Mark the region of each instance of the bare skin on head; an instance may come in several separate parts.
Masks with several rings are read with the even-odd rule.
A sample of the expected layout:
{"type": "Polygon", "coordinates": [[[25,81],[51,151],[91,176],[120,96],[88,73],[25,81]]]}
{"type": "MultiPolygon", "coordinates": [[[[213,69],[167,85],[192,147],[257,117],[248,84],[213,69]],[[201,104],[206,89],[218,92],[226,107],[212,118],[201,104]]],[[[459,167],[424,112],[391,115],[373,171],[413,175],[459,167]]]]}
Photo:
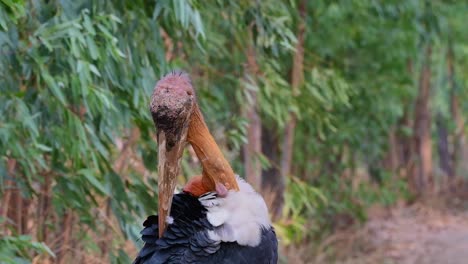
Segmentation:
{"type": "Polygon", "coordinates": [[[180,163],[184,148],[187,141],[191,144],[203,167],[202,175],[192,178],[183,190],[197,196],[215,190],[220,196],[227,195],[228,190],[239,190],[234,172],[217,145],[207,127],[197,103],[195,95],[190,79],[186,73],[171,73],[162,78],[156,85],[151,100],[150,110],[157,130],[158,146],[158,156],[159,226],[159,236],[162,236],[167,225],[166,218],[170,213],[170,208],[177,177],[180,169],[180,163]]]}
{"type": "Polygon", "coordinates": [[[158,150],[158,196],[159,204],[158,208],[159,214],[159,235],[161,238],[166,226],[166,218],[170,213],[170,208],[172,201],[172,195],[175,187],[177,175],[179,174],[180,163],[185,145],[190,117],[195,103],[193,92],[188,76],[175,74],[170,74],[159,81],[156,85],[151,100],[150,110],[157,130],[158,150]]]}

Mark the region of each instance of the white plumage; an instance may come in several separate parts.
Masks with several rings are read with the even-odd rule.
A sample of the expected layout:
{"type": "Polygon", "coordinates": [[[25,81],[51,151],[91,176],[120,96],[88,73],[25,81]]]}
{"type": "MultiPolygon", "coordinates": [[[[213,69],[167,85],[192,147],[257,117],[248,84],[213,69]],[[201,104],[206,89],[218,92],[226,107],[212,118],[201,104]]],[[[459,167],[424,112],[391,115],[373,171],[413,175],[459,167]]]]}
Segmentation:
{"type": "Polygon", "coordinates": [[[216,229],[209,232],[210,238],[216,241],[225,242],[236,242],[240,245],[254,247],[260,244],[262,228],[269,228],[271,224],[267,207],[262,197],[244,180],[237,176],[237,180],[240,191],[229,191],[225,198],[217,197],[213,194],[202,195],[199,200],[207,209],[207,219],[216,229]]]}

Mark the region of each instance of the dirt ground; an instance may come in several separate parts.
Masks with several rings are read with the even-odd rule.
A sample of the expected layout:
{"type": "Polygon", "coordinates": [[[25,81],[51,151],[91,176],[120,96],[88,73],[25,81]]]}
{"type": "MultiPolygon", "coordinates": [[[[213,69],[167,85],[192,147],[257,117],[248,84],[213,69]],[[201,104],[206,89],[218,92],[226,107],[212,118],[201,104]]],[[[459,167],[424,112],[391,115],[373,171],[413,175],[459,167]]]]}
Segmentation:
{"type": "Polygon", "coordinates": [[[317,257],[314,263],[332,263],[361,264],[373,263],[396,264],[468,264],[468,211],[466,207],[467,200],[455,200],[456,206],[449,205],[429,200],[423,204],[419,203],[409,206],[402,206],[390,209],[376,208],[369,209],[369,219],[364,226],[348,233],[348,236],[344,235],[340,246],[340,240],[336,244],[338,249],[335,253],[342,261],[326,261],[317,257]]]}
{"type": "Polygon", "coordinates": [[[395,206],[391,208],[385,208],[377,206],[368,210],[368,221],[363,225],[336,232],[311,250],[308,246],[284,250],[285,260],[281,263],[304,264],[417,264],[468,264],[468,196],[468,191],[457,198],[451,196],[449,203],[440,199],[426,199],[424,203],[395,206]]]}
{"type": "Polygon", "coordinates": [[[449,210],[433,209],[427,206],[419,205],[397,209],[393,211],[386,217],[376,217],[372,219],[366,224],[365,228],[368,235],[367,239],[368,245],[380,259],[386,263],[419,264],[464,264],[468,263],[468,214],[466,211],[460,212],[449,210]]]}

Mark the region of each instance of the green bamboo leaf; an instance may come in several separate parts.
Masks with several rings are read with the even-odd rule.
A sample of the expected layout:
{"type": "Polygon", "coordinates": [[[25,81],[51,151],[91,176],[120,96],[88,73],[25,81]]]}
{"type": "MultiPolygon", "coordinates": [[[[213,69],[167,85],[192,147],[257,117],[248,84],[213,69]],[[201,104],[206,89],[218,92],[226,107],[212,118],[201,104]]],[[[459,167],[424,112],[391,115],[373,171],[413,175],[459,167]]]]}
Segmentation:
{"type": "Polygon", "coordinates": [[[63,95],[62,87],[60,87],[51,75],[47,72],[42,72],[42,75],[41,75],[47,85],[49,89],[56,98],[60,101],[62,105],[66,105],[66,101],[64,93],[63,95]]]}
{"type": "Polygon", "coordinates": [[[90,36],[86,36],[86,39],[87,47],[89,50],[91,57],[93,60],[97,60],[99,57],[99,52],[97,47],[94,41],[90,36]]]}
{"type": "Polygon", "coordinates": [[[39,149],[46,152],[51,152],[53,149],[45,145],[39,143],[35,143],[35,146],[39,149]]]}
{"type": "Polygon", "coordinates": [[[91,71],[92,72],[99,77],[101,77],[101,75],[99,71],[94,64],[89,64],[89,68],[91,71]]]}
{"type": "Polygon", "coordinates": [[[82,169],[77,172],[77,173],[82,176],[94,187],[100,192],[103,194],[108,195],[109,193],[107,188],[95,177],[96,173],[90,169],[82,169]]]}
{"type": "Polygon", "coordinates": [[[87,32],[93,36],[97,33],[96,32],[89,16],[88,15],[84,15],[83,18],[83,23],[84,27],[87,31],[87,32]]]}

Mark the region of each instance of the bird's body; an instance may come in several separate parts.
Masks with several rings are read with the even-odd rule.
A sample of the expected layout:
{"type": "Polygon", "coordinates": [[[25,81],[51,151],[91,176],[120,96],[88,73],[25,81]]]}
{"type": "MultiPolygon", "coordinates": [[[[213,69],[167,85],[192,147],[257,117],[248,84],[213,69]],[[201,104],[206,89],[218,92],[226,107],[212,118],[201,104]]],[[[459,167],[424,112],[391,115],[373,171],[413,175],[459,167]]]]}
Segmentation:
{"type": "Polygon", "coordinates": [[[158,216],[150,216],[144,223],[145,227],[141,233],[145,244],[134,263],[139,264],[172,263],[224,263],[239,264],[243,263],[268,264],[277,264],[277,240],[273,229],[270,224],[265,204],[262,198],[245,182],[239,180],[241,187],[240,192],[229,192],[226,197],[220,197],[213,192],[197,197],[189,193],[184,192],[174,195],[170,216],[167,221],[168,226],[162,237],[158,238],[158,216]]]}
{"type": "Polygon", "coordinates": [[[159,264],[166,263],[182,264],[186,263],[269,264],[276,264],[278,257],[277,251],[278,243],[270,221],[267,207],[262,197],[246,182],[235,175],[230,165],[217,145],[209,130],[199,109],[190,79],[187,74],[174,72],[167,75],[157,82],[151,99],[150,110],[157,130],[158,148],[158,216],[151,216],[143,223],[142,240],[146,243],[136,259],[134,264],[159,264]],[[202,174],[191,178],[180,194],[173,195],[184,148],[187,142],[190,143],[203,168],[202,174]]]}

